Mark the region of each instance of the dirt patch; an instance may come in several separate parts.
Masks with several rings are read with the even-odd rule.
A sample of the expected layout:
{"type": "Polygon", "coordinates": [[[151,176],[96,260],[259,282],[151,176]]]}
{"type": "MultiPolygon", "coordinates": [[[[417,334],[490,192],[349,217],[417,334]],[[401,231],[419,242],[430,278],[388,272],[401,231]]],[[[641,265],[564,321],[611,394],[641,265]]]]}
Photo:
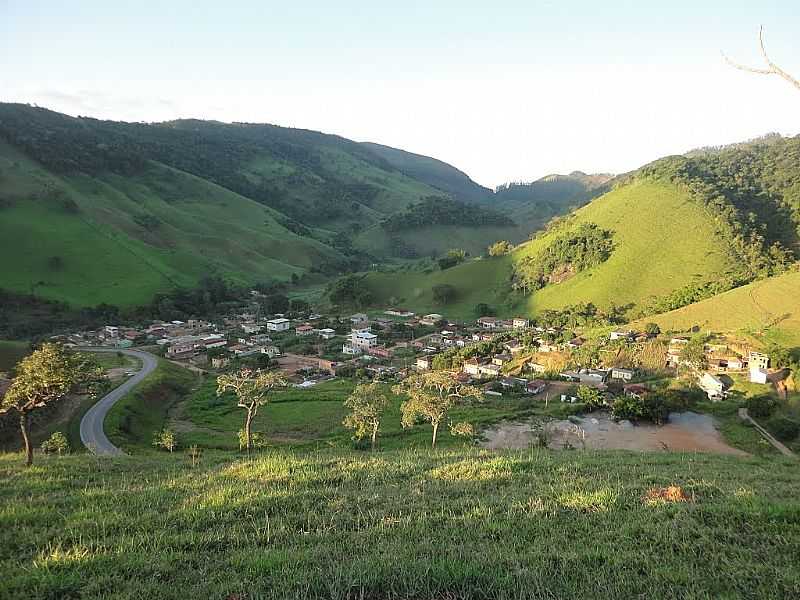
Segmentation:
{"type": "MultiPolygon", "coordinates": [[[[746,452],[728,445],[716,428],[713,416],[690,412],[671,413],[669,422],[662,426],[647,424],[634,425],[627,421],[615,422],[606,412],[596,412],[573,420],[552,421],[546,424],[550,440],[548,446],[553,449],[561,449],[567,447],[593,449],[622,449],[642,451],[685,451],[717,453],[746,456],[746,452]]],[[[485,439],[483,446],[491,449],[514,448],[526,448],[537,441],[538,424],[534,421],[511,423],[502,423],[483,432],[485,439]]]]}

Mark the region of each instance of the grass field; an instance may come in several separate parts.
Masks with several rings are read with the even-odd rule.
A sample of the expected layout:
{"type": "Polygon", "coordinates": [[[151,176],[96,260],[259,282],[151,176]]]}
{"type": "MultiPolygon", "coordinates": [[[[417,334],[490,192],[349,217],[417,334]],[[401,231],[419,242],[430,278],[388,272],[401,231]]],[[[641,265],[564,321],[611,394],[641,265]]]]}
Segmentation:
{"type": "Polygon", "coordinates": [[[651,317],[646,320],[656,322],[665,331],[686,331],[695,325],[715,331],[739,331],[754,334],[763,339],[776,342],[788,347],[800,346],[800,272],[793,272],[759,281],[677,310],[651,317]]]}
{"type": "Polygon", "coordinates": [[[727,246],[716,232],[710,215],[685,193],[670,185],[650,182],[635,182],[612,191],[577,211],[570,228],[589,221],[613,233],[614,250],[610,258],[599,266],[577,274],[563,283],[549,285],[526,298],[513,294],[510,287],[510,276],[513,263],[525,257],[535,255],[560,233],[544,235],[518,247],[510,256],[497,259],[470,261],[445,271],[369,274],[367,283],[378,303],[388,303],[389,297],[402,298],[404,305],[418,312],[436,311],[454,317],[474,316],[473,307],[481,301],[495,306],[501,316],[522,313],[534,315],[541,310],[590,301],[600,307],[640,305],[695,281],[713,279],[726,271],[728,265],[727,246]],[[446,282],[456,288],[457,296],[453,303],[444,306],[433,303],[432,286],[446,282]]]}
{"type": "Polygon", "coordinates": [[[497,453],[455,448],[441,451],[269,451],[249,460],[231,460],[229,456],[207,451],[195,469],[181,454],[115,459],[76,457],[40,459],[32,469],[22,468],[19,455],[0,455],[0,559],[4,575],[0,583],[0,597],[49,599],[92,598],[595,598],[600,590],[607,598],[792,598],[800,595],[800,505],[796,492],[800,481],[795,461],[674,454],[642,455],[622,452],[534,451],[497,453]],[[690,502],[647,501],[649,491],[679,485],[690,502]]]}

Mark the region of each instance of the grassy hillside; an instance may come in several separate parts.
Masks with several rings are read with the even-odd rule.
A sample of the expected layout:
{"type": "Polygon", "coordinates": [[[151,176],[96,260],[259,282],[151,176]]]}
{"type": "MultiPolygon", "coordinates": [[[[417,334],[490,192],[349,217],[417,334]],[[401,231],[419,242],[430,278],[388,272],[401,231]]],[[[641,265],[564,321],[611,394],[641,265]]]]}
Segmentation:
{"type": "Polygon", "coordinates": [[[727,272],[730,250],[724,238],[720,235],[705,208],[692,201],[687,193],[673,185],[648,181],[638,181],[614,190],[577,211],[566,225],[518,247],[510,256],[465,263],[446,271],[370,274],[366,281],[378,301],[386,303],[391,296],[403,299],[401,303],[419,311],[436,310],[457,317],[473,315],[472,308],[480,301],[497,307],[501,315],[522,312],[533,315],[544,309],[557,308],[582,302],[591,302],[605,309],[612,304],[641,306],[650,300],[698,280],[713,278],[727,272]],[[527,297],[512,291],[510,279],[513,265],[526,257],[534,256],[562,232],[576,229],[582,223],[593,223],[612,233],[614,248],[610,258],[599,266],[577,274],[561,283],[549,285],[527,297]],[[453,285],[457,291],[457,299],[451,306],[435,306],[432,297],[432,286],[442,283],[453,285]]]}
{"type": "MultiPolygon", "coordinates": [[[[376,228],[381,221],[428,196],[450,193],[404,171],[381,155],[392,151],[384,147],[380,153],[340,137],[268,125],[234,124],[188,120],[157,124],[124,123],[72,117],[20,104],[0,104],[0,251],[14,258],[0,286],[84,306],[106,302],[124,306],[146,302],[158,291],[195,284],[202,275],[221,274],[240,284],[302,275],[312,269],[329,275],[396,255],[383,236],[357,233],[376,228]]],[[[426,165],[422,171],[453,179],[473,202],[486,191],[449,165],[415,155],[415,162],[426,165]]],[[[427,243],[413,250],[422,256],[433,251],[427,243]]],[[[481,246],[496,235],[494,229],[481,237],[481,246]]],[[[415,245],[413,235],[402,243],[415,245]]]]}
{"type": "Polygon", "coordinates": [[[639,454],[543,451],[497,453],[454,449],[436,452],[270,451],[248,460],[207,452],[195,469],[182,454],[100,460],[90,457],[41,458],[33,469],[22,468],[19,455],[0,455],[0,563],[3,569],[0,596],[12,598],[456,598],[592,598],[600,589],[611,598],[792,598],[800,594],[800,510],[796,462],[788,460],[652,453],[644,463],[639,454]],[[679,485],[691,501],[674,503],[647,498],[657,490],[679,485]]]}
{"type": "Polygon", "coordinates": [[[288,278],[293,274],[301,274],[314,264],[342,259],[339,252],[321,242],[291,232],[279,222],[280,216],[273,210],[199,178],[156,164],[132,178],[112,174],[86,175],[54,175],[9,146],[0,142],[0,178],[3,182],[0,228],[0,252],[15,259],[6,263],[2,287],[85,306],[104,302],[123,306],[148,302],[155,292],[177,286],[191,286],[204,276],[217,273],[242,283],[288,278]]]}
{"type": "Polygon", "coordinates": [[[788,346],[800,346],[800,273],[794,272],[756,282],[724,293],[709,299],[666,313],[646,319],[658,323],[663,330],[687,330],[695,325],[716,331],[742,331],[755,334],[788,346]]]}

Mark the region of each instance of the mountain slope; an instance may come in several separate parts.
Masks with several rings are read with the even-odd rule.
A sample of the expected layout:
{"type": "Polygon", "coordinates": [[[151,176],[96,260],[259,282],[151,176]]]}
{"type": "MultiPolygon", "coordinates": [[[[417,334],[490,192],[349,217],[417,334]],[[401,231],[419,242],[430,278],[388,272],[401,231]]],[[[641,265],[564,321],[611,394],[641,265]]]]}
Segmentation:
{"type": "Polygon", "coordinates": [[[444,162],[425,156],[374,143],[364,142],[363,145],[385,160],[398,170],[414,178],[451,195],[458,200],[469,202],[480,202],[493,201],[491,190],[480,185],[471,180],[467,174],[444,162]]]}
{"type": "Polygon", "coordinates": [[[614,182],[614,189],[580,209],[528,243],[520,245],[511,255],[487,261],[472,261],[445,271],[369,274],[366,283],[379,303],[392,298],[418,310],[436,310],[455,317],[471,317],[478,302],[490,303],[502,314],[521,312],[534,315],[546,309],[558,309],[580,303],[591,303],[602,309],[623,308],[628,316],[660,313],[783,271],[796,260],[800,227],[800,137],[754,144],[687,157],[666,157],[614,182]],[[593,227],[611,241],[608,256],[595,255],[588,266],[578,268],[566,255],[582,247],[584,227],[593,227]],[[432,290],[437,283],[454,286],[456,299],[447,306],[435,306],[432,290]],[[526,283],[526,278],[551,253],[566,253],[560,263],[549,263],[543,280],[526,283]]]}
{"type": "MultiPolygon", "coordinates": [[[[311,271],[329,275],[396,255],[383,234],[358,236],[361,231],[380,231],[380,222],[427,197],[445,197],[445,192],[405,174],[367,146],[335,136],[268,125],[234,124],[188,120],[157,124],[125,123],[73,117],[25,105],[0,103],[0,245],[9,260],[0,287],[82,305],[107,302],[126,306],[150,300],[155,292],[194,284],[203,276],[217,273],[242,283],[300,277],[311,271]]],[[[466,228],[478,247],[495,239],[496,231],[480,232],[478,228],[466,228]]],[[[437,160],[416,157],[447,173],[461,173],[437,160]]],[[[430,252],[429,245],[403,241],[416,255],[430,252]]],[[[483,189],[467,180],[474,196],[483,189]]]]}
{"type": "Polygon", "coordinates": [[[800,272],[792,272],[752,283],[667,313],[649,317],[645,321],[657,323],[663,331],[686,331],[695,326],[716,331],[745,331],[765,336],[769,339],[791,346],[800,346],[800,272]]]}
{"type": "Polygon", "coordinates": [[[148,302],[156,292],[180,286],[191,286],[204,276],[220,273],[242,284],[301,275],[314,265],[342,262],[342,254],[315,239],[294,234],[280,223],[281,215],[262,205],[186,173],[153,163],[133,179],[112,174],[60,176],[51,173],[0,141],[0,180],[3,184],[0,211],[0,253],[13,260],[4,261],[2,287],[80,305],[93,305],[105,302],[124,306],[148,302]]]}

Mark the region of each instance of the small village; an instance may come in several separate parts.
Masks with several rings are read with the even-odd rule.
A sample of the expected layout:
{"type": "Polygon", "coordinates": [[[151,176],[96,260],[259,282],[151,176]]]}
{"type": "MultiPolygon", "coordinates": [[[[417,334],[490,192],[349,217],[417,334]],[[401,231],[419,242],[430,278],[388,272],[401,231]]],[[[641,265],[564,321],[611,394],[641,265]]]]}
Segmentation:
{"type": "Polygon", "coordinates": [[[107,325],[99,330],[56,336],[65,346],[143,347],[169,360],[202,373],[220,373],[244,366],[281,369],[295,386],[309,387],[333,377],[355,377],[389,382],[398,381],[415,372],[446,369],[461,383],[481,385],[487,395],[511,394],[570,403],[580,402],[575,393],[578,386],[597,390],[608,406],[619,396],[642,397],[677,381],[702,391],[711,402],[725,400],[734,378],[751,384],[780,386],[781,370],[770,370],[769,356],[741,341],[705,335],[698,349],[696,336],[664,334],[656,329],[645,331],[614,329],[587,337],[523,317],[504,319],[484,315],[471,322],[457,322],[437,313],[418,315],[400,308],[341,316],[310,311],[262,315],[254,303],[250,308],[229,315],[216,322],[197,318],[184,321],[154,322],[138,327],[107,325]]]}

